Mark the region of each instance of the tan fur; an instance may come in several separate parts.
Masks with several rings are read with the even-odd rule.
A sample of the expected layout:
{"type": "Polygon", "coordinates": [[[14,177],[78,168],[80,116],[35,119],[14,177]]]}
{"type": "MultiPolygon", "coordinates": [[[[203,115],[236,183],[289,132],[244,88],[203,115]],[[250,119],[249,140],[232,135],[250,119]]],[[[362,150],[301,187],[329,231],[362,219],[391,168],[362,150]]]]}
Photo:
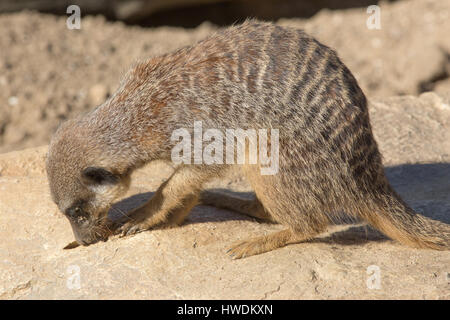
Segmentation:
{"type": "Polygon", "coordinates": [[[367,221],[390,237],[410,246],[437,249],[448,249],[450,245],[450,229],[448,225],[420,216],[407,206],[392,189],[385,177],[381,159],[370,125],[366,99],[353,76],[333,51],[302,31],[251,20],[242,24],[225,29],[192,46],[136,64],[130,69],[118,90],[109,100],[88,114],[65,123],[53,137],[48,155],[47,170],[53,198],[72,224],[78,242],[86,245],[107,237],[105,216],[113,201],[128,189],[131,172],[149,162],[158,159],[170,161],[171,151],[175,144],[170,138],[173,131],[180,128],[192,129],[194,121],[202,121],[204,128],[227,129],[279,129],[279,172],[274,175],[260,175],[261,164],[229,165],[181,165],[148,202],[130,214],[132,219],[118,229],[124,235],[151,229],[179,225],[198,202],[234,210],[265,221],[284,224],[286,230],[270,235],[238,243],[230,251],[234,257],[239,258],[272,250],[287,244],[308,240],[322,232],[337,214],[344,211],[367,221]],[[255,191],[256,200],[248,200],[202,191],[205,182],[239,166],[255,191]]]}

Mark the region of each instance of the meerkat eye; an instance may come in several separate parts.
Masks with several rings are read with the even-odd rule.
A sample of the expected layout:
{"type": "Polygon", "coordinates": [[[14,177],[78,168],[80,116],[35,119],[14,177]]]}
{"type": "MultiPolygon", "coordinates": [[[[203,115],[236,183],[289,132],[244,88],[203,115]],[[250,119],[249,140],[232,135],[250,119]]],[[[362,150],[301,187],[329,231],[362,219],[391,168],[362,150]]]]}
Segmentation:
{"type": "Polygon", "coordinates": [[[97,167],[88,167],[82,171],[82,177],[84,182],[89,185],[95,184],[98,185],[110,184],[114,184],[118,183],[120,179],[119,175],[113,173],[103,168],[97,167]]]}

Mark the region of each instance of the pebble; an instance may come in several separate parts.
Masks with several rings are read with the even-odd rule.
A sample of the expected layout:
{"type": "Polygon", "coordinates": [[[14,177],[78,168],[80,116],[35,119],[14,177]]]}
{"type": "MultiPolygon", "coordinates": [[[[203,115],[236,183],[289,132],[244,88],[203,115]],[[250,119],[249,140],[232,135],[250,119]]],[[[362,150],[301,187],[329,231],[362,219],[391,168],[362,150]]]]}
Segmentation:
{"type": "Polygon", "coordinates": [[[11,106],[15,106],[17,105],[19,101],[17,97],[16,96],[12,96],[8,98],[8,104],[11,106]]]}

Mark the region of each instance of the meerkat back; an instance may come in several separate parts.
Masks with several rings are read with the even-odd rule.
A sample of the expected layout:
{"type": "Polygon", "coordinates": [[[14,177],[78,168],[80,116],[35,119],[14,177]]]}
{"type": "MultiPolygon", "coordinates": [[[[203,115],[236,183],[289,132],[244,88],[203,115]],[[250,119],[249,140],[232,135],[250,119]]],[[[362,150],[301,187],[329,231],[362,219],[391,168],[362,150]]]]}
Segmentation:
{"type": "MultiPolygon", "coordinates": [[[[207,57],[216,56],[207,52],[210,48],[224,58],[213,67],[209,67],[209,79],[198,88],[212,88],[208,96],[211,108],[209,113],[219,125],[252,128],[278,128],[280,135],[279,170],[277,174],[264,176],[259,173],[258,168],[246,167],[244,171],[255,191],[258,201],[266,214],[259,212],[256,216],[266,216],[289,227],[287,231],[239,244],[232,251],[235,256],[240,257],[270,250],[295,239],[299,241],[310,239],[324,230],[331,220],[342,211],[364,219],[390,237],[410,246],[438,249],[448,249],[450,232],[447,225],[418,215],[402,201],[389,184],[385,176],[380,153],[372,133],[365,96],[350,71],[341,61],[335,51],[317,41],[303,31],[255,21],[248,21],[242,25],[231,28],[199,45],[197,49],[206,52],[207,57]]],[[[232,205],[215,200],[217,206],[236,208],[232,205]]]]}

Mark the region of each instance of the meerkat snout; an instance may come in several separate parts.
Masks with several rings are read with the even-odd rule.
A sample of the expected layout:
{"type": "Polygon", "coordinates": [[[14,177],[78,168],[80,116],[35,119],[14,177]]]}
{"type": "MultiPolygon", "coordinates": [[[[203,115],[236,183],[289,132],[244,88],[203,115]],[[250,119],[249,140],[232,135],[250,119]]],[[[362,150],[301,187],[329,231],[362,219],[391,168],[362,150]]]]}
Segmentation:
{"type": "Polygon", "coordinates": [[[112,232],[108,227],[108,212],[113,202],[125,193],[129,186],[130,182],[129,174],[104,166],[104,160],[102,165],[92,165],[99,162],[99,156],[102,152],[101,148],[88,143],[88,136],[86,132],[77,128],[74,121],[70,121],[59,128],[51,142],[46,161],[46,168],[52,199],[69,221],[77,242],[82,245],[88,245],[107,238],[112,232]],[[70,143],[66,137],[71,136],[70,143]]]}
{"type": "Polygon", "coordinates": [[[108,219],[107,215],[110,207],[114,200],[122,195],[124,187],[129,182],[124,182],[123,178],[103,168],[89,167],[81,171],[79,179],[71,180],[67,175],[65,179],[69,185],[70,182],[72,191],[62,191],[60,181],[62,181],[61,177],[55,179],[55,172],[56,168],[49,167],[48,172],[50,184],[54,201],[69,221],[73,231],[76,240],[79,244],[88,245],[102,240],[106,240],[112,231],[108,228],[108,219]]]}

